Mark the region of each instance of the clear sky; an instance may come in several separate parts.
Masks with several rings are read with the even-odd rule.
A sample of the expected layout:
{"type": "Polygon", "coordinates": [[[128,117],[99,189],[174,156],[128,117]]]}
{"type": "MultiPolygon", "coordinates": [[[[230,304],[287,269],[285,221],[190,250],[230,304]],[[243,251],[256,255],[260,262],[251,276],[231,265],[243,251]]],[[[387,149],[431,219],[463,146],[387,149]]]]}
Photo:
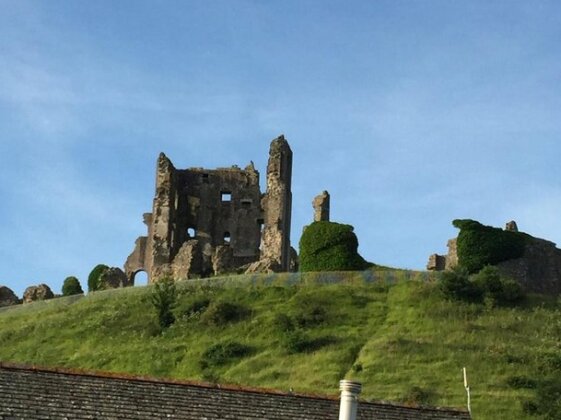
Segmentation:
{"type": "Polygon", "coordinates": [[[160,150],[167,154],[178,168],[246,165],[252,159],[260,172],[263,186],[269,142],[283,132],[294,150],[292,243],[296,248],[302,228],[312,217],[311,199],[325,188],[331,193],[331,219],[354,225],[362,256],[375,263],[423,270],[429,254],[446,252],[446,241],[457,234],[450,220],[469,217],[497,227],[514,218],[522,231],[561,243],[561,3],[557,1],[309,1],[305,0],[143,1],[60,1],[0,0],[0,284],[10,286],[20,297],[26,286],[45,282],[58,294],[65,276],[76,275],[85,287],[88,272],[98,263],[121,267],[139,235],[146,234],[141,214],[150,211],[154,192],[155,161],[160,150]]]}

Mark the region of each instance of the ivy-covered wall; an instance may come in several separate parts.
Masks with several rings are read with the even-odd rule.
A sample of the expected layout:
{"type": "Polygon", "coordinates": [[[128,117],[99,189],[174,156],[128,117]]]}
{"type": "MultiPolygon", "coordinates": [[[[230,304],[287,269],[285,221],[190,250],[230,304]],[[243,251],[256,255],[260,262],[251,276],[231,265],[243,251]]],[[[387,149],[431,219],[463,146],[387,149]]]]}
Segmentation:
{"type": "Polygon", "coordinates": [[[532,236],[520,232],[508,231],[497,228],[483,225],[476,221],[468,219],[457,219],[453,221],[453,225],[460,230],[457,240],[457,247],[458,261],[459,265],[467,269],[469,273],[473,273],[477,272],[487,265],[494,265],[503,261],[514,259],[522,256],[527,242],[532,236]]]}

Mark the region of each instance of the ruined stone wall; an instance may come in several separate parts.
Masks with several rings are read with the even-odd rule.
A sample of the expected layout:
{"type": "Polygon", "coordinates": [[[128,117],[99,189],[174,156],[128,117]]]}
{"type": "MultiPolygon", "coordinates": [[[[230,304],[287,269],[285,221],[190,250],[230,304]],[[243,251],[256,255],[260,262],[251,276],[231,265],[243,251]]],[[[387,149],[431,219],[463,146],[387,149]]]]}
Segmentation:
{"type": "Polygon", "coordinates": [[[542,239],[534,238],[526,244],[523,257],[502,262],[496,265],[503,275],[516,279],[522,286],[524,290],[537,293],[553,294],[557,294],[561,293],[561,250],[557,249],[554,243],[542,239]]]}
{"type": "Polygon", "coordinates": [[[259,173],[252,164],[243,169],[235,166],[210,170],[202,168],[176,169],[168,158],[162,153],[158,159],[156,175],[156,189],[152,212],[145,214],[145,222],[148,227],[148,235],[137,238],[134,250],[125,263],[127,277],[131,283],[136,273],[142,270],[147,271],[149,284],[166,274],[178,278],[194,278],[229,272],[258,261],[262,258],[274,261],[275,271],[288,271],[290,260],[291,186],[292,152],[283,136],[272,141],[267,172],[267,193],[262,196],[259,185],[259,173]]]}
{"type": "Polygon", "coordinates": [[[156,190],[153,202],[153,208],[146,252],[147,253],[146,264],[146,268],[149,280],[154,279],[169,274],[171,270],[172,249],[171,247],[173,239],[172,226],[175,213],[175,209],[174,205],[177,193],[176,188],[176,169],[168,158],[162,152],[158,159],[156,177],[156,190]]]}
{"type": "Polygon", "coordinates": [[[288,271],[290,266],[290,236],[292,196],[291,191],[292,161],[292,152],[284,136],[280,136],[271,143],[269,159],[267,169],[267,190],[262,202],[264,213],[264,225],[261,255],[261,259],[271,261],[278,265],[280,271],[288,271]]]}
{"type": "MultiPolygon", "coordinates": [[[[501,262],[495,265],[503,275],[515,279],[523,288],[527,292],[561,294],[561,250],[556,247],[555,243],[541,239],[528,236],[522,257],[501,262]]],[[[430,255],[427,269],[436,271],[452,269],[458,265],[457,244],[457,237],[448,241],[448,254],[444,256],[436,254],[430,255]]],[[[515,221],[506,223],[505,230],[518,231],[515,221]]]]}
{"type": "Polygon", "coordinates": [[[329,221],[330,217],[330,196],[327,191],[323,191],[322,193],[315,197],[313,201],[312,200],[312,205],[314,209],[314,222],[321,221],[329,221]]]}

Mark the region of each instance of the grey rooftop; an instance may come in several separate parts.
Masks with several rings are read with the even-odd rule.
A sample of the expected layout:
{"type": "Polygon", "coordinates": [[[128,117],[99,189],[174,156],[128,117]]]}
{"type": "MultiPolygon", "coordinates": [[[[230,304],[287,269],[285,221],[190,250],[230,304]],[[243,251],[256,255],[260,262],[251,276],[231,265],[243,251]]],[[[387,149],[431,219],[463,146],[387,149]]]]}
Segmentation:
{"type": "MultiPolygon", "coordinates": [[[[338,418],[339,404],[338,397],[333,397],[297,394],[235,386],[227,386],[100,372],[81,371],[63,368],[59,369],[34,367],[0,362],[0,419],[158,419],[162,418],[198,420],[233,419],[267,419],[322,420],[338,418]]],[[[359,401],[358,420],[433,420],[470,419],[468,411],[450,409],[402,406],[385,403],[359,401]]]]}

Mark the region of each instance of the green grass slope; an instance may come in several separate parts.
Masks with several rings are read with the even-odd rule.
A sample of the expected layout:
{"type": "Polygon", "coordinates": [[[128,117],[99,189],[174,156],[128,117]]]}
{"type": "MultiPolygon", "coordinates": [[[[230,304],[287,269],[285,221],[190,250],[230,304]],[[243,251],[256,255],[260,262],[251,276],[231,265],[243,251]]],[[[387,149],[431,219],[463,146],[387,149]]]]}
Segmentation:
{"type": "Polygon", "coordinates": [[[336,394],[339,378],[352,378],[363,382],[363,398],[447,406],[465,407],[466,399],[461,370],[466,365],[472,392],[472,411],[475,419],[536,419],[522,412],[521,402],[532,397],[534,391],[525,381],[539,380],[544,373],[560,366],[544,365],[548,360],[560,361],[561,323],[559,304],[534,297],[522,307],[493,309],[480,305],[450,302],[445,300],[427,273],[402,272],[385,273],[358,272],[240,277],[178,283],[179,304],[175,311],[177,322],[160,334],[155,313],[150,302],[151,287],[128,288],[94,293],[82,298],[71,297],[36,303],[0,311],[0,360],[51,366],[60,366],[222,382],[306,392],[336,394]]]}

